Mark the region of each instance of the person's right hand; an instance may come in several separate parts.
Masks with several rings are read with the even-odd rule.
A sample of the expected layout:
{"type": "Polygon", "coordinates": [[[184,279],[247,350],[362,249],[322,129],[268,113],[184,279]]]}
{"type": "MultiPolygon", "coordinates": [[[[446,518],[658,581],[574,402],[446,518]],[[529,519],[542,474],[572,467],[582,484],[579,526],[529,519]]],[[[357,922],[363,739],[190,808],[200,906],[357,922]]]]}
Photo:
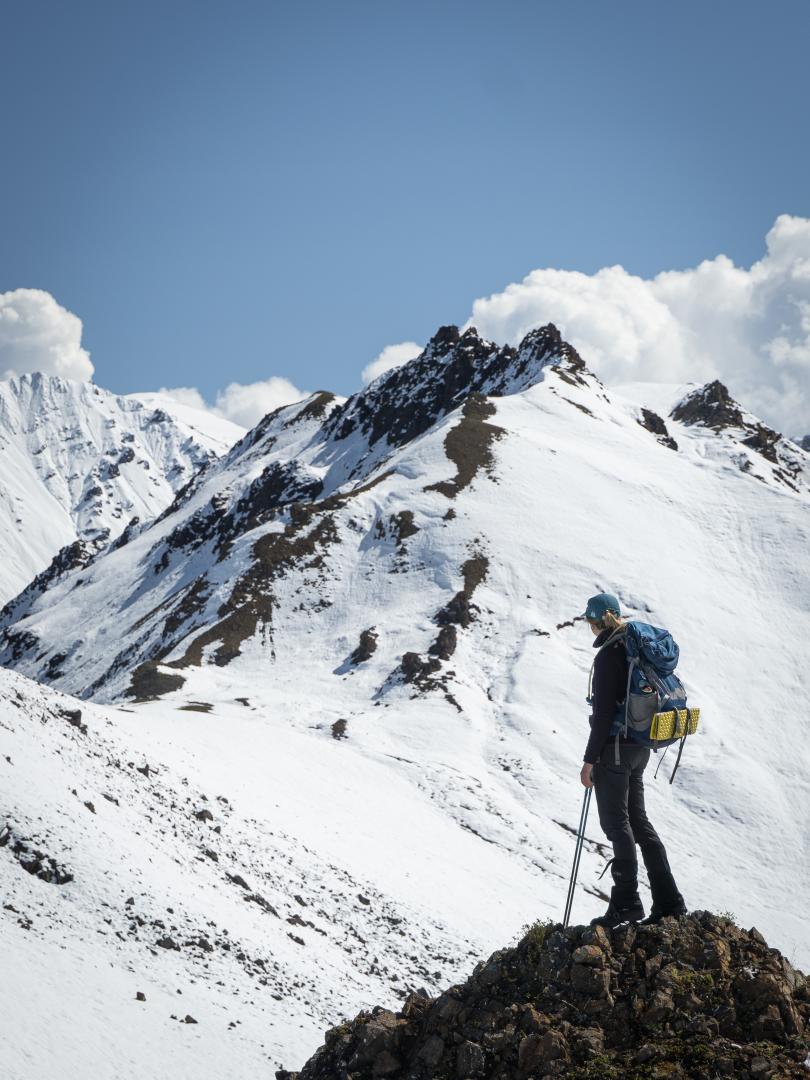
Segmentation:
{"type": "Polygon", "coordinates": [[[580,779],[583,786],[587,788],[593,787],[593,777],[592,775],[593,765],[587,762],[583,764],[580,775],[580,779]]]}

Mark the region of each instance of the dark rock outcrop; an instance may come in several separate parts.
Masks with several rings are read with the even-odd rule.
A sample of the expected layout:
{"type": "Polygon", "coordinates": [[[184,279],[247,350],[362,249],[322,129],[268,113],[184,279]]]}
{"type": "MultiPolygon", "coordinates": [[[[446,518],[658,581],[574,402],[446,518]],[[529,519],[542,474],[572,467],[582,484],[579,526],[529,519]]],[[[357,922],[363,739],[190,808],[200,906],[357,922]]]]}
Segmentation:
{"type": "Polygon", "coordinates": [[[700,387],[686,395],[672,410],[671,415],[674,420],[690,425],[701,424],[716,431],[720,431],[729,428],[740,428],[744,426],[744,419],[740,406],[730,395],[726,385],[716,380],[700,387]]]}
{"type": "Polygon", "coordinates": [[[637,422],[643,427],[658,437],[658,441],[669,448],[677,451],[678,447],[677,442],[670,436],[663,419],[657,413],[645,408],[641,408],[642,417],[637,422]]]}
{"type": "Polygon", "coordinates": [[[378,635],[373,628],[369,628],[361,632],[358,646],[355,648],[350,657],[350,664],[355,665],[368,661],[375,652],[377,648],[378,635]]]}
{"type": "Polygon", "coordinates": [[[515,948],[502,949],[478,964],[466,983],[453,986],[433,1000],[422,989],[411,992],[398,1012],[375,1007],[326,1032],[324,1044],[299,1072],[277,1071],[277,1080],[376,1080],[379,1076],[399,1080],[528,1080],[532,1077],[566,1076],[575,1080],[637,1080],[661,1077],[700,1080],[717,1077],[805,1077],[810,1017],[810,982],[754,930],[744,931],[725,918],[699,911],[690,916],[648,927],[626,925],[613,931],[535,923],[515,948]]]}
{"type": "Polygon", "coordinates": [[[481,338],[473,326],[462,333],[456,325],[441,326],[418,357],[382,376],[331,413],[324,425],[325,434],[342,440],[360,430],[371,447],[385,436],[390,446],[401,446],[427,431],[438,419],[460,406],[472,394],[498,396],[524,389],[541,379],[544,367],[553,367],[568,382],[575,385],[584,383],[585,364],[574,348],[563,340],[556,326],[549,324],[528,332],[518,347],[500,346],[481,338]]]}
{"type": "MultiPolygon", "coordinates": [[[[673,409],[670,415],[675,420],[690,426],[701,425],[717,432],[731,431],[738,439],[742,446],[755,451],[773,466],[773,478],[793,491],[799,491],[804,465],[792,444],[779,433],[744,412],[741,407],[730,395],[727,386],[716,380],[688,393],[673,409]]],[[[750,471],[751,461],[746,457],[738,463],[742,471],[750,471]]]]}

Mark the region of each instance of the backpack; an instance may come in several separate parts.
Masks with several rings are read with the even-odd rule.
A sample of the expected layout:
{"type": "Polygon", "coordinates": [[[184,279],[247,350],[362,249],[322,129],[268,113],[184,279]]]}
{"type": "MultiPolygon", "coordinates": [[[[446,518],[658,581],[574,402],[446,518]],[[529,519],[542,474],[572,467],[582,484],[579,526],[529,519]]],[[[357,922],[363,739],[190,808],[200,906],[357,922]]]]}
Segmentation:
{"type": "Polygon", "coordinates": [[[616,763],[619,763],[619,735],[623,734],[654,750],[680,742],[678,756],[669,781],[673,783],[687,736],[696,733],[701,709],[687,707],[687,695],[682,683],[675,673],[679,658],[679,647],[668,631],[640,621],[630,621],[610,635],[598,652],[622,638],[628,661],[628,679],[625,697],[617,709],[609,734],[615,737],[616,763]]]}

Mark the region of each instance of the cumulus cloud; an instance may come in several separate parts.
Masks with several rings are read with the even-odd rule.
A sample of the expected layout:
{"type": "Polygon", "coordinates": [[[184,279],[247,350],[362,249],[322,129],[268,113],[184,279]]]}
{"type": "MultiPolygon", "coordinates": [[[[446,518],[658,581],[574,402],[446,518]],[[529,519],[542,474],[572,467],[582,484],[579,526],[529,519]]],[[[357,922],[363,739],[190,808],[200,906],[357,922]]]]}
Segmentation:
{"type": "Polygon", "coordinates": [[[39,371],[76,380],[90,380],[94,369],[88,352],[81,347],[82,323],[78,317],[58,304],[47,291],[22,288],[0,294],[0,379],[7,379],[21,374],[39,371]]]}
{"type": "Polygon", "coordinates": [[[423,347],[411,341],[386,346],[378,356],[364,368],[361,374],[362,383],[366,385],[382,374],[414,358],[421,352],[423,347]]]}
{"type": "Polygon", "coordinates": [[[190,387],[162,388],[159,392],[185,405],[210,412],[247,428],[253,427],[266,414],[280,407],[308,397],[308,393],[300,390],[286,378],[275,376],[268,379],[250,384],[231,383],[218,393],[214,405],[208,405],[199,390],[190,387]]]}
{"type": "Polygon", "coordinates": [[[746,270],[722,254],[687,270],[663,271],[650,280],[632,275],[619,266],[606,267],[593,274],[540,268],[498,294],[475,300],[468,324],[495,341],[517,343],[530,328],[553,321],[606,383],[633,381],[669,382],[723,380],[742,404],[790,436],[810,431],[810,219],[781,215],[766,236],[766,255],[746,270]]]}

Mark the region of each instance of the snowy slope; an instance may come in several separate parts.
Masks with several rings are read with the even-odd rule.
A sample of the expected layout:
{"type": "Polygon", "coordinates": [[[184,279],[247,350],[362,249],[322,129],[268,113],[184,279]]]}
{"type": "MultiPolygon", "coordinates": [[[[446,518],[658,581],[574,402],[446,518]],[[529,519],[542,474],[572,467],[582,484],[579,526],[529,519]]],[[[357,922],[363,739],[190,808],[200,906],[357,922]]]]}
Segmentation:
{"type": "Polygon", "coordinates": [[[470,971],[483,950],[523,918],[532,889],[532,873],[502,850],[465,833],[390,760],[369,758],[362,750],[321,732],[274,724],[254,708],[225,700],[209,714],[153,705],[122,711],[77,702],[11,673],[0,671],[0,773],[3,793],[0,820],[0,947],[9,977],[0,980],[0,1008],[5,1019],[1,1059],[3,1080],[38,1080],[55,1075],[120,1080],[146,1076],[192,1078],[261,1075],[308,1055],[343,1008],[343,994],[370,1007],[378,998],[401,1000],[407,987],[433,989],[470,971]]]}
{"type": "MultiPolygon", "coordinates": [[[[590,632],[575,617],[590,594],[609,587],[629,613],[672,629],[682,648],[682,674],[705,719],[671,788],[668,759],[647,797],[689,906],[732,911],[802,967],[810,962],[806,912],[810,775],[802,702],[810,612],[806,559],[810,514],[807,454],[766,429],[715,387],[687,387],[656,403],[643,387],[607,390],[550,328],[510,351],[443,327],[420,358],[382,377],[347,403],[322,394],[272,414],[192,483],[153,525],[48,590],[25,617],[5,628],[4,663],[95,702],[87,712],[111,720],[104,733],[154,757],[173,790],[178,772],[211,798],[224,793],[241,814],[239,851],[285,834],[284,846],[239,872],[281,912],[278,880],[256,870],[283,861],[285,876],[334,888],[345,870],[365,897],[405,909],[412,968],[390,945],[392,923],[364,924],[350,988],[337,994],[347,969],[326,961],[318,986],[261,1021],[268,1053],[295,1067],[316,1047],[332,1001],[351,1014],[370,1002],[395,1005],[407,988],[462,977],[473,960],[509,940],[527,920],[561,914],[582,795],[577,779],[587,731],[585,689],[592,653],[590,632]],[[362,974],[362,958],[389,972],[362,974]]],[[[603,837],[591,820],[573,919],[586,919],[601,908],[603,837]]],[[[85,828],[99,816],[80,818],[75,843],[87,853],[87,875],[103,873],[85,828]]],[[[26,769],[8,807],[26,823],[34,811],[24,788],[26,769]]],[[[178,894],[205,896],[210,885],[193,865],[178,894]]],[[[289,959],[264,919],[259,936],[285,965],[289,959]]],[[[67,826],[68,814],[49,808],[41,827],[67,826]]],[[[143,865],[153,893],[168,871],[143,865]]],[[[199,972],[198,991],[207,1002],[218,993],[199,972]]],[[[87,927],[103,914],[87,894],[87,927]]],[[[115,866],[113,883],[130,896],[122,868],[115,866]]],[[[197,1060],[187,1048],[175,1051],[188,1068],[197,1060]]]]}
{"type": "Polygon", "coordinates": [[[0,605],[15,595],[46,567],[61,548],[80,539],[92,547],[118,535],[132,516],[146,522],[166,507],[176,491],[205,463],[225,451],[245,432],[235,424],[183,406],[157,394],[118,397],[92,384],[37,373],[0,382],[0,526],[5,556],[0,574],[0,605]]]}

